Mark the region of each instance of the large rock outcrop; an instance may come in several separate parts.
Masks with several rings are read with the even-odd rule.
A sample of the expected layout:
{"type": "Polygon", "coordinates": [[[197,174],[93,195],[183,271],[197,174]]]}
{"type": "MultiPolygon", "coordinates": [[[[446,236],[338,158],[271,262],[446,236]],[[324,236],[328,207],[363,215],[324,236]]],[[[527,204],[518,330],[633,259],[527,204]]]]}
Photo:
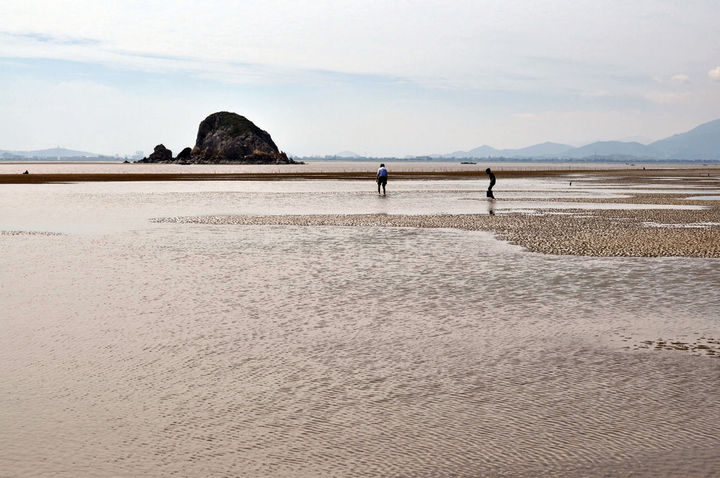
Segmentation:
{"type": "Polygon", "coordinates": [[[172,151],[166,148],[163,144],[158,144],[160,145],[155,146],[153,153],[149,155],[146,162],[152,162],[166,163],[173,162],[172,151]]]}
{"type": "Polygon", "coordinates": [[[191,154],[193,162],[204,163],[231,162],[254,163],[289,163],[287,156],[278,150],[269,133],[259,128],[248,119],[235,113],[225,112],[218,112],[209,116],[200,123],[195,146],[191,154]]]}
{"type": "Polygon", "coordinates": [[[165,153],[158,151],[160,144],[149,158],[144,158],[138,162],[175,162],[185,164],[215,164],[219,163],[240,164],[287,164],[296,162],[287,157],[285,153],[280,151],[269,134],[244,117],[235,113],[227,112],[218,112],[212,114],[200,123],[195,146],[190,150],[186,147],[176,158],[168,160],[165,153]]]}
{"type": "Polygon", "coordinates": [[[187,147],[186,147],[179,153],[175,159],[180,162],[187,162],[191,160],[191,148],[187,147]]]}

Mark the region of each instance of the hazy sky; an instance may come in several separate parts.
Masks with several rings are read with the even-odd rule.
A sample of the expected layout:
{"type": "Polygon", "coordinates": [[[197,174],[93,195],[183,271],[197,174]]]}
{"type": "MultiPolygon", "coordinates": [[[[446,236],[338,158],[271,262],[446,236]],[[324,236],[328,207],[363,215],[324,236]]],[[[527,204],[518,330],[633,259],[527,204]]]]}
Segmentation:
{"type": "Polygon", "coordinates": [[[295,155],[332,154],[345,150],[373,156],[443,153],[487,144],[500,148],[522,147],[547,140],[575,144],[608,139],[659,139],[720,117],[720,2],[715,0],[551,1],[368,1],[239,1],[66,1],[0,0],[0,149],[32,150],[58,146],[104,154],[148,152],[161,141],[175,152],[194,144],[198,123],[213,111],[227,110],[242,114],[270,133],[280,148],[295,155]]]}

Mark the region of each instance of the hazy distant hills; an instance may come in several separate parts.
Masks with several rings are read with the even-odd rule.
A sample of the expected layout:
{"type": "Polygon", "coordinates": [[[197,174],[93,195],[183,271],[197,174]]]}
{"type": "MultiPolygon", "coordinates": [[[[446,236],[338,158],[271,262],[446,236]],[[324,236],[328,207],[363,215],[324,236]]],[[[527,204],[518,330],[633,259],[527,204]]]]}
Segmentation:
{"type": "Polygon", "coordinates": [[[660,158],[664,159],[664,157],[660,152],[649,146],[634,142],[608,141],[602,141],[593,143],[566,151],[563,155],[574,158],[582,158],[598,156],[624,156],[642,158],[660,158]]]}
{"type": "Polygon", "coordinates": [[[339,158],[360,158],[361,156],[351,151],[342,151],[334,155],[338,157],[339,158]]]}
{"type": "MultiPolygon", "coordinates": [[[[427,156],[422,158],[432,159],[475,158],[548,159],[625,160],[720,160],[720,118],[700,125],[689,131],[647,144],[631,141],[601,141],[578,147],[558,143],[546,142],[518,149],[497,149],[491,146],[485,145],[466,151],[456,151],[448,154],[427,156]]],[[[79,159],[118,159],[93,153],[62,148],[52,148],[32,151],[14,151],[0,150],[0,159],[9,160],[21,160],[34,159],[38,160],[79,159]]],[[[344,151],[333,156],[327,156],[324,158],[354,160],[370,159],[349,151],[344,151]]]]}
{"type": "MultiPolygon", "coordinates": [[[[565,144],[546,142],[518,149],[497,149],[488,145],[483,145],[468,151],[457,151],[447,154],[410,158],[405,159],[478,159],[497,158],[520,159],[568,159],[591,160],[720,160],[720,119],[701,125],[685,133],[675,135],[646,145],[635,141],[599,141],[580,147],[575,147],[565,144]]],[[[348,150],[333,156],[338,159],[363,158],[348,150]]]]}
{"type": "Polygon", "coordinates": [[[22,159],[46,159],[50,160],[87,157],[92,158],[102,157],[102,155],[87,152],[71,150],[63,148],[52,148],[48,149],[29,151],[12,151],[0,150],[0,156],[4,159],[11,159],[15,158],[22,159]]]}
{"type": "Polygon", "coordinates": [[[496,149],[490,146],[484,145],[468,151],[459,151],[439,156],[445,158],[487,158],[548,159],[596,159],[600,158],[617,159],[656,159],[679,160],[720,160],[720,119],[701,125],[685,133],[675,135],[646,145],[636,142],[608,141],[595,142],[581,147],[574,147],[567,145],[547,142],[520,149],[496,149]]]}
{"type": "Polygon", "coordinates": [[[471,157],[475,158],[494,157],[513,157],[522,158],[545,157],[558,157],[562,156],[567,152],[573,149],[572,146],[563,144],[548,142],[543,143],[519,149],[507,149],[499,150],[488,145],[484,145],[466,152],[462,151],[458,151],[443,156],[446,157],[471,157]]]}
{"type": "Polygon", "coordinates": [[[720,119],[718,119],[701,125],[686,133],[674,135],[668,138],[663,139],[650,144],[649,146],[662,153],[667,158],[712,159],[720,159],[720,119]]]}

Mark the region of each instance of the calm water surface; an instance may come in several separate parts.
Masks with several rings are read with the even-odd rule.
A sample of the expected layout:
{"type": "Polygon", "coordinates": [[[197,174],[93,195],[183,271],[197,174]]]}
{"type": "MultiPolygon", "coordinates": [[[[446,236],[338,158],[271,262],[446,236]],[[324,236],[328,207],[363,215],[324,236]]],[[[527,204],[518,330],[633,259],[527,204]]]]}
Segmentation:
{"type": "MultiPolygon", "coordinates": [[[[25,231],[0,238],[0,476],[521,476],[712,476],[720,466],[720,403],[717,399],[720,359],[701,353],[636,348],[648,340],[720,339],[720,264],[717,260],[685,259],[586,258],[531,254],[477,232],[391,228],[220,226],[151,223],[151,217],[178,215],[356,212],[414,213],[483,210],[483,182],[400,183],[387,198],[376,198],[364,184],[324,182],[270,183],[152,183],[3,186],[0,190],[0,231],[25,231]],[[38,235],[34,231],[53,231],[63,235],[38,235]]],[[[559,185],[528,185],[528,189],[546,191],[559,185]]]]}

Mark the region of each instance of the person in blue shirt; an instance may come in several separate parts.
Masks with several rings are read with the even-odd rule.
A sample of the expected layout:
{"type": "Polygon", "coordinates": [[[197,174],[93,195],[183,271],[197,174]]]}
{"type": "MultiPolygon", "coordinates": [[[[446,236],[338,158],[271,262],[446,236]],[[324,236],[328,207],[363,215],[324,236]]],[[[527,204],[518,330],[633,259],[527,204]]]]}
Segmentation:
{"type": "Polygon", "coordinates": [[[380,164],[380,168],[378,170],[377,174],[378,194],[380,194],[380,189],[382,185],[382,194],[385,195],[385,190],[387,182],[388,173],[384,163],[380,164]]]}

